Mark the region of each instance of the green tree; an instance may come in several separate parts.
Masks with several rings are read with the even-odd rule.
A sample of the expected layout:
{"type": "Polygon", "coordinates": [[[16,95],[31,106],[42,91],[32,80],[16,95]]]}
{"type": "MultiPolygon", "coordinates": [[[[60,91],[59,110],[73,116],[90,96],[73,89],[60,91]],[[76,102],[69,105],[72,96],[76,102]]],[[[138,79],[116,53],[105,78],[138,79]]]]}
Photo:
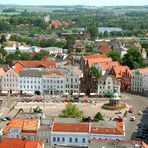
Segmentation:
{"type": "Polygon", "coordinates": [[[43,57],[48,56],[49,56],[49,52],[47,51],[42,51],[38,53],[36,53],[36,54],[33,58],[33,60],[41,60],[43,57]]]}
{"type": "Polygon", "coordinates": [[[113,61],[120,61],[121,59],[121,53],[118,51],[110,51],[112,52],[108,52],[107,55],[107,56],[112,58],[113,61]]]}
{"type": "Polygon", "coordinates": [[[104,120],[102,115],[99,111],[94,117],[94,121],[97,122],[100,120],[104,120]]]}
{"type": "Polygon", "coordinates": [[[89,27],[88,26],[88,30],[90,34],[90,36],[92,39],[97,37],[99,35],[98,28],[98,27],[94,25],[89,27]]]}
{"type": "Polygon", "coordinates": [[[65,106],[67,107],[63,110],[62,111],[59,115],[59,117],[64,118],[83,118],[84,116],[84,115],[83,111],[79,110],[79,109],[75,104],[69,103],[65,106]]]}
{"type": "Polygon", "coordinates": [[[126,53],[122,60],[122,64],[125,65],[129,66],[131,69],[136,69],[141,68],[145,66],[144,60],[140,51],[138,51],[140,50],[136,48],[132,48],[128,50],[127,55],[126,53]]]}
{"type": "Polygon", "coordinates": [[[2,35],[0,39],[0,43],[6,42],[6,39],[4,35],[2,35]]]}
{"type": "Polygon", "coordinates": [[[75,37],[73,35],[69,35],[67,36],[66,37],[66,42],[67,40],[66,48],[68,49],[72,47],[72,46],[75,42],[75,37]]]}
{"type": "Polygon", "coordinates": [[[5,51],[3,47],[1,47],[0,52],[2,55],[2,56],[6,56],[7,54],[6,49],[5,51]]]}
{"type": "Polygon", "coordinates": [[[102,77],[101,76],[101,74],[95,66],[92,66],[90,69],[91,73],[98,78],[102,77]]]}

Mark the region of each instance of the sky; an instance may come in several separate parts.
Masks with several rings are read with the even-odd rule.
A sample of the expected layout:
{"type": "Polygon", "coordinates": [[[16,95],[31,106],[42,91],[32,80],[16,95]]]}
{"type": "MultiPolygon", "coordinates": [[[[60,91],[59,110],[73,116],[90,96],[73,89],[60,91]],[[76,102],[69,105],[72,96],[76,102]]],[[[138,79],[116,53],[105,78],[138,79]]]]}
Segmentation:
{"type": "Polygon", "coordinates": [[[148,0],[0,0],[0,4],[13,4],[30,5],[81,5],[98,6],[111,6],[128,5],[148,5],[148,0]]]}

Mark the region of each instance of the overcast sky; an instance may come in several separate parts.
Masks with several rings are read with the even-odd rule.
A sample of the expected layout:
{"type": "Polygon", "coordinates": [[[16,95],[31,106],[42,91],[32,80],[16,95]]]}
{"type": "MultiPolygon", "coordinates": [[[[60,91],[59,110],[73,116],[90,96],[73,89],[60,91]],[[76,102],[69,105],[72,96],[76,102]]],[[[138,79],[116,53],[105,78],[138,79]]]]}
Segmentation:
{"type": "Polygon", "coordinates": [[[0,4],[13,4],[30,5],[82,5],[99,6],[104,6],[121,5],[148,5],[148,0],[0,0],[0,4]]]}

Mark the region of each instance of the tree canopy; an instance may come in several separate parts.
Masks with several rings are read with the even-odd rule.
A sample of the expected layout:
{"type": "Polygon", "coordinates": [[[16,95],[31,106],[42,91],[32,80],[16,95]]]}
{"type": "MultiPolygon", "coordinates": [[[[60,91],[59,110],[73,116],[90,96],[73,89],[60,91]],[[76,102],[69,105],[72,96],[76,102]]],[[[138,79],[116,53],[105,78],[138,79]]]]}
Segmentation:
{"type": "Polygon", "coordinates": [[[99,111],[94,117],[94,121],[97,122],[100,120],[104,120],[102,115],[99,111]]]}
{"type": "Polygon", "coordinates": [[[47,51],[42,51],[37,53],[36,53],[34,57],[33,56],[33,60],[41,60],[43,57],[48,56],[49,56],[49,52],[47,51]]]}
{"type": "Polygon", "coordinates": [[[131,69],[136,69],[141,68],[145,66],[144,60],[141,53],[139,49],[135,48],[132,48],[128,50],[127,55],[126,53],[122,60],[122,64],[125,65],[129,66],[131,69]]]}
{"type": "Polygon", "coordinates": [[[63,110],[62,111],[59,115],[59,117],[64,118],[83,118],[84,116],[84,115],[83,111],[79,110],[79,108],[74,104],[70,103],[68,104],[67,104],[65,109],[63,110]]]}
{"type": "Polygon", "coordinates": [[[113,61],[120,61],[121,59],[121,53],[118,51],[110,51],[112,52],[108,52],[107,55],[107,56],[112,58],[113,61]]]}
{"type": "Polygon", "coordinates": [[[101,76],[101,74],[95,66],[92,66],[90,69],[91,72],[95,77],[100,78],[101,76]]]}

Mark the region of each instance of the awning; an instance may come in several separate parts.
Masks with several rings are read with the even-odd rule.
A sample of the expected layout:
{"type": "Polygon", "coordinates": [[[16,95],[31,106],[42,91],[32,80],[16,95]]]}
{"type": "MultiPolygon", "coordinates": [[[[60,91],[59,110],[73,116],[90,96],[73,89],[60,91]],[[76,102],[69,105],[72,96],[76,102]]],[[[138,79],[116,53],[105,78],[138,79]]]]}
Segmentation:
{"type": "Polygon", "coordinates": [[[69,95],[69,93],[64,93],[64,95],[69,95]]]}
{"type": "Polygon", "coordinates": [[[8,94],[8,91],[6,90],[2,90],[1,93],[4,94],[8,94]]]}
{"type": "Polygon", "coordinates": [[[97,94],[98,93],[90,93],[90,96],[93,96],[97,94]]]}
{"type": "Polygon", "coordinates": [[[18,94],[18,91],[12,91],[12,94],[18,94]]]}
{"type": "Polygon", "coordinates": [[[30,91],[23,91],[23,95],[24,94],[34,95],[34,92],[30,91]]]}
{"type": "Polygon", "coordinates": [[[77,96],[79,94],[77,93],[73,93],[73,96],[77,96]]]}
{"type": "Polygon", "coordinates": [[[83,96],[85,95],[85,93],[81,93],[78,95],[83,96]]]}

